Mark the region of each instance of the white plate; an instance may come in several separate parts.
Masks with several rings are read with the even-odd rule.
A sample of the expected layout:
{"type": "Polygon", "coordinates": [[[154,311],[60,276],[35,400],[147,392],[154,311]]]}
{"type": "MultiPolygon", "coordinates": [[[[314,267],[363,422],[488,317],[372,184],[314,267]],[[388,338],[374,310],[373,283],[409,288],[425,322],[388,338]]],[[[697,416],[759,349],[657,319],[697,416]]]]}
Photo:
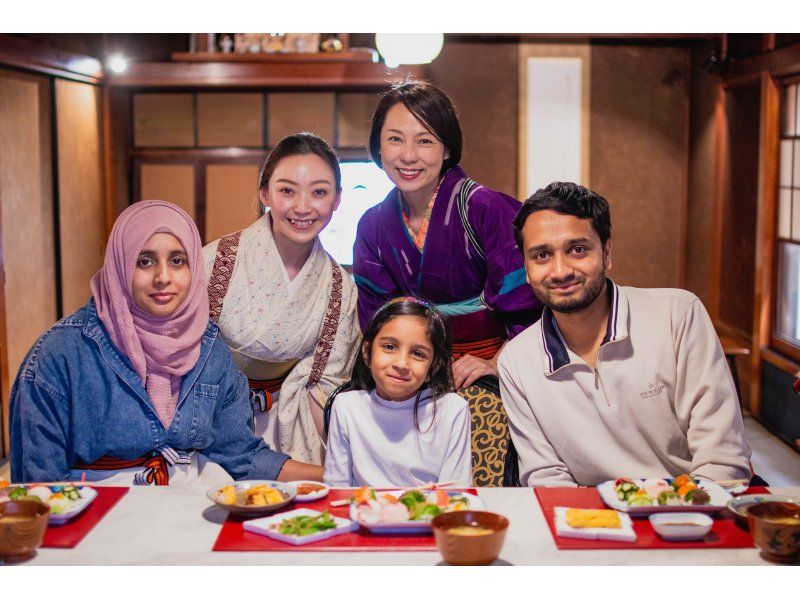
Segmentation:
{"type": "Polygon", "coordinates": [[[296,489],[292,484],[269,480],[247,480],[218,485],[212,488],[207,493],[207,497],[220,507],[238,515],[249,516],[263,515],[270,512],[280,509],[290,503],[295,496],[296,489]],[[264,484],[276,489],[283,493],[285,498],[280,502],[272,505],[260,506],[249,506],[231,505],[223,503],[219,497],[219,493],[224,486],[233,486],[236,491],[264,484]]]}
{"type": "MultiPolygon", "coordinates": [[[[410,520],[403,522],[390,522],[364,523],[357,518],[357,506],[354,501],[350,506],[350,518],[364,528],[373,533],[432,533],[432,530],[430,521],[414,521],[410,520]]],[[[468,502],[465,510],[474,510],[481,511],[485,510],[485,506],[481,499],[475,495],[467,492],[459,492],[449,491],[448,495],[462,495],[466,497],[468,502]]],[[[399,497],[407,490],[394,490],[392,491],[376,491],[377,495],[390,494],[399,497]]]]}
{"type": "Polygon", "coordinates": [[[272,526],[286,519],[302,515],[317,516],[322,512],[306,508],[299,508],[294,510],[263,518],[250,520],[243,523],[244,530],[271,538],[276,540],[295,545],[301,545],[322,540],[358,529],[358,524],[353,521],[343,518],[334,516],[333,521],[337,524],[336,528],[321,531],[305,536],[299,537],[278,533],[272,526]]]}
{"type": "Polygon", "coordinates": [[[562,537],[597,540],[606,540],[628,542],[632,543],[636,542],[637,536],[633,528],[631,517],[624,513],[619,513],[621,528],[600,528],[596,527],[578,528],[574,528],[568,525],[566,519],[566,513],[569,507],[554,507],[555,519],[555,527],[557,535],[562,537]]]}
{"type": "MultiPolygon", "coordinates": [[[[49,519],[49,525],[60,525],[66,523],[84,511],[98,496],[98,492],[93,488],[89,486],[83,486],[71,484],[35,484],[37,486],[48,486],[51,490],[55,487],[64,486],[72,486],[76,488],[82,497],[72,502],[69,509],[62,513],[57,514],[51,513],[49,519]]],[[[7,487],[9,491],[15,487],[21,487],[30,488],[33,484],[17,484],[7,487]]]]}
{"type": "MultiPolygon", "coordinates": [[[[732,498],[731,494],[720,486],[710,481],[697,480],[697,485],[709,494],[710,500],[707,505],[684,505],[668,506],[664,505],[630,506],[625,502],[618,499],[614,487],[614,481],[610,480],[599,485],[597,489],[604,503],[611,508],[628,513],[633,516],[643,516],[655,513],[670,512],[716,512],[724,509],[732,498]]],[[[640,487],[644,480],[631,480],[640,487]]]]}
{"type": "Polygon", "coordinates": [[[312,502],[323,498],[329,494],[330,487],[320,482],[306,480],[294,481],[290,483],[297,489],[300,484],[312,484],[316,486],[323,486],[321,490],[302,495],[297,493],[294,498],[294,501],[298,503],[307,502],[312,502]]]}

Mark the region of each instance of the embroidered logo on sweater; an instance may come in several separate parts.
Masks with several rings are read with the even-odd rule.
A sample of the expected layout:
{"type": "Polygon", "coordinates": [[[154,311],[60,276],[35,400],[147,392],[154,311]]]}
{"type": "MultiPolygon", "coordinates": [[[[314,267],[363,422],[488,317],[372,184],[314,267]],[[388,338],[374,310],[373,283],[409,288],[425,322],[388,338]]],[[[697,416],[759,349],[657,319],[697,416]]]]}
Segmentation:
{"type": "Polygon", "coordinates": [[[648,383],[648,390],[639,393],[642,399],[647,399],[654,398],[662,394],[665,388],[664,384],[655,385],[651,383],[648,383]]]}

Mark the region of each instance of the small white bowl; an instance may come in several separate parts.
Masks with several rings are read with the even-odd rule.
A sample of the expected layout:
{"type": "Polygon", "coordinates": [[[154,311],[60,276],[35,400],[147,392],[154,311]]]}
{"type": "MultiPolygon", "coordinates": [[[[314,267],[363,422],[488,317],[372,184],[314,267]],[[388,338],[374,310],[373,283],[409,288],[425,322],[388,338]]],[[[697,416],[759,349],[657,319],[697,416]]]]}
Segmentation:
{"type": "Polygon", "coordinates": [[[330,488],[329,486],[321,482],[306,480],[297,481],[289,482],[296,489],[296,493],[293,500],[298,503],[311,502],[322,499],[328,495],[330,488]],[[304,494],[302,494],[298,491],[302,485],[310,485],[322,487],[322,489],[304,494]]]}
{"type": "Polygon", "coordinates": [[[700,513],[684,512],[686,513],[662,513],[650,515],[649,520],[654,529],[662,539],[670,541],[683,541],[700,540],[709,532],[713,524],[713,520],[710,516],[700,513]]]}

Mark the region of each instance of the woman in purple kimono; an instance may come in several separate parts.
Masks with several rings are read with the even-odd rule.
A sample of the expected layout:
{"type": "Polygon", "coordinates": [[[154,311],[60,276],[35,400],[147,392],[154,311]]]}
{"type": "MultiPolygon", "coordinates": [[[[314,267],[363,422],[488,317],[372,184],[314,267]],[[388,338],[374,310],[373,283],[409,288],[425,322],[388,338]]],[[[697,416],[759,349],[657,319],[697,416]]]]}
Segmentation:
{"type": "MultiPolygon", "coordinates": [[[[469,398],[473,409],[473,430],[478,431],[486,426],[474,418],[482,413],[493,420],[502,408],[497,400],[490,408],[472,402],[475,394],[485,395],[486,383],[478,390],[472,384],[486,376],[497,376],[496,357],[503,344],[539,318],[542,308],[526,281],[523,262],[514,242],[512,220],[521,206],[516,199],[476,183],[458,166],[462,149],[462,134],[453,104],[441,90],[426,82],[405,82],[383,95],[373,117],[370,139],[371,156],[396,185],[383,202],[368,210],[360,220],[354,250],[354,273],[358,291],[358,311],[362,331],[376,310],[386,301],[399,295],[411,295],[431,302],[450,319],[453,336],[455,385],[469,398]]],[[[497,482],[497,471],[481,474],[476,469],[476,447],[473,433],[473,472],[476,484],[497,482]]],[[[501,412],[503,433],[505,429],[505,414],[501,412]]],[[[496,451],[505,454],[503,442],[496,451]]]]}

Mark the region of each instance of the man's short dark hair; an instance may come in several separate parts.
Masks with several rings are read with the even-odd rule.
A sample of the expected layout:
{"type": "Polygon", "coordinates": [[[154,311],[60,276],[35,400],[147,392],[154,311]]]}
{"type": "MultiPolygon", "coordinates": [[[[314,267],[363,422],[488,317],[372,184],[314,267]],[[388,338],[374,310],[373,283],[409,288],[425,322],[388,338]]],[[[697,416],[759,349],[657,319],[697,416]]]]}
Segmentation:
{"type": "Polygon", "coordinates": [[[551,210],[561,214],[571,215],[581,219],[591,219],[593,228],[600,238],[603,246],[611,236],[611,222],[608,202],[601,196],[585,187],[572,182],[557,182],[551,183],[546,187],[537,191],[524,202],[513,222],[514,232],[516,243],[520,251],[524,253],[522,234],[522,229],[527,219],[531,214],[543,210],[551,210]]]}

